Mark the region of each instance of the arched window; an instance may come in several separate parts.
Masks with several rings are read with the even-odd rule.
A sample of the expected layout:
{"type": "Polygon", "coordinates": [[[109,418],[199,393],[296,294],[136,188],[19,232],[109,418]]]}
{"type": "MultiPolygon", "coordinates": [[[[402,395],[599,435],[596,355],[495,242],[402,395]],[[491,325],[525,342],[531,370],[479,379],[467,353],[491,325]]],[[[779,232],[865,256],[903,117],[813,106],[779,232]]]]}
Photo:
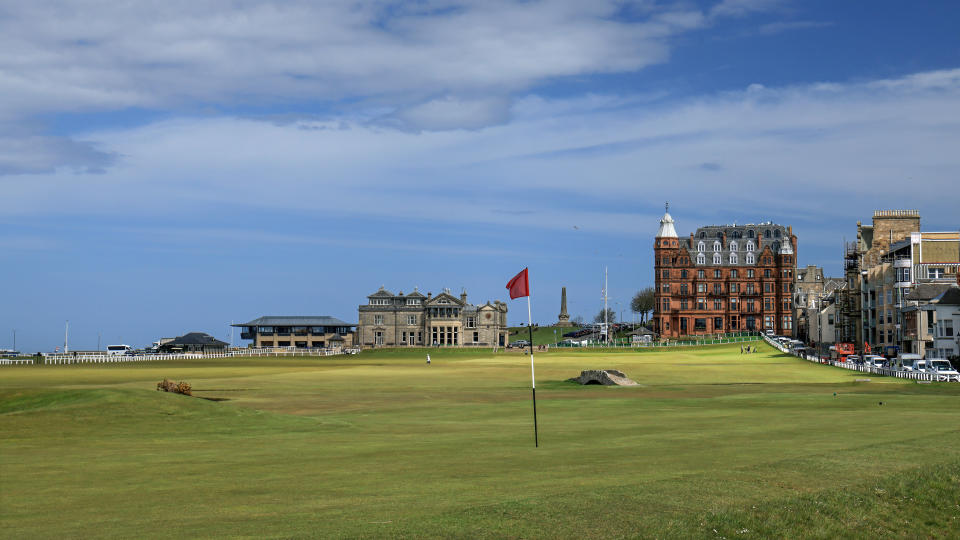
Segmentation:
{"type": "Polygon", "coordinates": [[[705,232],[700,232],[699,236],[701,239],[705,238],[705,232]]]}
{"type": "Polygon", "coordinates": [[[714,253],[713,258],[713,264],[717,265],[722,264],[721,254],[719,253],[714,253]]]}
{"type": "Polygon", "coordinates": [[[781,232],[778,228],[776,231],[775,229],[774,235],[776,238],[780,238],[781,236],[781,232]]]}
{"type": "Polygon", "coordinates": [[[739,231],[735,231],[732,233],[732,237],[735,238],[742,238],[742,233],[739,231]]]}
{"type": "Polygon", "coordinates": [[[714,252],[718,252],[722,251],[722,246],[720,242],[719,241],[715,241],[713,246],[713,250],[714,252]]]}
{"type": "Polygon", "coordinates": [[[753,241],[748,241],[746,245],[746,250],[749,252],[755,251],[755,245],[753,241]]]}
{"type": "Polygon", "coordinates": [[[738,256],[736,252],[735,251],[731,251],[729,258],[730,265],[731,264],[738,264],[738,256]]]}
{"type": "Polygon", "coordinates": [[[777,254],[779,253],[780,247],[780,242],[775,241],[773,244],[772,248],[774,253],[777,254]]]}
{"type": "Polygon", "coordinates": [[[749,230],[748,233],[748,238],[753,238],[755,237],[755,233],[754,230],[749,230]]]}
{"type": "Polygon", "coordinates": [[[769,229],[766,229],[764,235],[765,238],[769,238],[771,237],[771,233],[769,229]]]}
{"type": "Polygon", "coordinates": [[[697,265],[701,265],[705,264],[705,256],[702,252],[697,255],[697,265]]]}
{"type": "Polygon", "coordinates": [[[730,251],[735,252],[738,250],[738,245],[736,241],[732,241],[731,243],[730,241],[730,248],[729,246],[730,251]]]}
{"type": "Polygon", "coordinates": [[[702,241],[698,243],[698,252],[702,252],[705,251],[705,243],[702,241]]]}
{"type": "Polygon", "coordinates": [[[746,264],[754,264],[755,260],[754,258],[754,254],[750,252],[748,252],[746,256],[746,264]]]}

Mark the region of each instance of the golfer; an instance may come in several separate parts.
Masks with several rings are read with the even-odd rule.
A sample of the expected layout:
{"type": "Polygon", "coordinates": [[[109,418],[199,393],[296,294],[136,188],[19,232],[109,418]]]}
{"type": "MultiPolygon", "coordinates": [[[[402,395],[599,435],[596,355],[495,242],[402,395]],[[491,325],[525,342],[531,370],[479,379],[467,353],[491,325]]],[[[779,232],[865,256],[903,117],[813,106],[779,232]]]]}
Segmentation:
{"type": "Polygon", "coordinates": [[[431,361],[430,356],[431,355],[427,354],[426,359],[426,364],[429,365],[431,364],[431,361]]]}

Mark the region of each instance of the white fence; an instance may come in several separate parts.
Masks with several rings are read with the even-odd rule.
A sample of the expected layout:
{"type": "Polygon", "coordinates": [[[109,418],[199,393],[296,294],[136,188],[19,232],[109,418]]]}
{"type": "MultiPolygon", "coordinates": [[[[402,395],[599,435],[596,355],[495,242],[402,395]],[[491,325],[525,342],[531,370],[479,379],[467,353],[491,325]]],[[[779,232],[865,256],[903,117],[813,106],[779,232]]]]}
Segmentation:
{"type": "Polygon", "coordinates": [[[551,347],[566,348],[630,348],[635,349],[656,348],[691,347],[710,345],[744,343],[759,341],[759,333],[753,332],[743,332],[735,334],[717,335],[709,337],[704,337],[681,341],[677,340],[638,342],[623,338],[618,338],[608,342],[590,339],[586,340],[580,340],[576,338],[569,338],[574,342],[581,342],[575,345],[560,342],[548,345],[551,347]]]}
{"type": "MultiPolygon", "coordinates": [[[[44,355],[44,363],[51,365],[119,363],[146,362],[191,359],[204,359],[246,357],[285,357],[296,356],[305,357],[309,356],[320,357],[358,353],[359,349],[332,348],[320,349],[273,348],[233,350],[221,353],[188,353],[166,354],[123,355],[93,354],[88,353],[75,355],[71,353],[50,354],[44,355]]],[[[32,358],[29,363],[33,363],[32,358]]]]}
{"type": "Polygon", "coordinates": [[[861,372],[884,376],[888,376],[921,381],[942,382],[949,382],[951,381],[960,382],[955,376],[952,378],[948,376],[929,372],[904,371],[888,368],[883,368],[874,366],[867,364],[856,364],[852,362],[841,362],[833,360],[821,360],[817,355],[802,355],[788,349],[776,341],[767,336],[763,336],[764,340],[773,347],[781,351],[809,361],[861,372]]]}
{"type": "Polygon", "coordinates": [[[0,358],[0,365],[29,365],[34,364],[34,358],[0,358]]]}

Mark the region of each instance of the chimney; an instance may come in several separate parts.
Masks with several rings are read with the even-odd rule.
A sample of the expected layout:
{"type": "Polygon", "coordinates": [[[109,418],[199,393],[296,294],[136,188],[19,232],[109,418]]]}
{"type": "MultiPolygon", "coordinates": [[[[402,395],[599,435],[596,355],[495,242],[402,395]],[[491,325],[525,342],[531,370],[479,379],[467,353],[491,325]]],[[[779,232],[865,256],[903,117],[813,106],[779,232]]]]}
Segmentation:
{"type": "Polygon", "coordinates": [[[461,301],[465,304],[467,303],[467,293],[464,287],[460,296],[461,301]]]}
{"type": "Polygon", "coordinates": [[[427,295],[427,299],[430,299],[432,296],[432,292],[428,292],[427,295]]]}

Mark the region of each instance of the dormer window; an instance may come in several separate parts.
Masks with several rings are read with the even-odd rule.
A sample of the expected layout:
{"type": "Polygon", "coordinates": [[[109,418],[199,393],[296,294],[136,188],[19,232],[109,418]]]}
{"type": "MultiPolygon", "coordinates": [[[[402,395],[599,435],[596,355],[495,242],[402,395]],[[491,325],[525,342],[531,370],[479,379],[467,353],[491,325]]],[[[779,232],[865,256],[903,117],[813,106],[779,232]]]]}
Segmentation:
{"type": "Polygon", "coordinates": [[[722,249],[721,243],[719,241],[715,241],[713,247],[713,251],[716,252],[720,252],[722,249]]]}
{"type": "Polygon", "coordinates": [[[730,264],[738,264],[738,256],[736,252],[731,252],[729,256],[729,260],[730,264]]]}
{"type": "Polygon", "coordinates": [[[755,233],[754,230],[749,230],[748,233],[748,238],[752,238],[751,239],[755,237],[755,233]]]}
{"type": "Polygon", "coordinates": [[[697,255],[697,260],[696,260],[698,265],[701,265],[705,264],[705,256],[702,252],[697,255]]]}
{"type": "Polygon", "coordinates": [[[746,264],[754,264],[755,262],[754,254],[752,252],[748,252],[746,256],[746,264]]]}
{"type": "Polygon", "coordinates": [[[705,243],[701,241],[701,242],[698,243],[698,252],[704,252],[705,250],[705,243]]]}
{"type": "Polygon", "coordinates": [[[722,257],[720,253],[714,253],[713,258],[713,264],[717,265],[722,264],[722,257]]]}
{"type": "Polygon", "coordinates": [[[769,238],[771,237],[771,233],[769,229],[767,230],[765,230],[764,236],[765,238],[769,238]]]}
{"type": "Polygon", "coordinates": [[[385,305],[389,305],[389,300],[385,298],[371,298],[370,301],[370,305],[379,306],[385,305]]]}
{"type": "Polygon", "coordinates": [[[746,250],[749,252],[755,251],[755,245],[753,241],[748,241],[746,246],[746,250]]]}
{"type": "Polygon", "coordinates": [[[778,228],[776,231],[775,229],[774,235],[776,238],[780,238],[781,236],[781,232],[778,228]]]}
{"type": "Polygon", "coordinates": [[[737,242],[733,241],[731,242],[730,243],[730,248],[729,246],[730,251],[735,252],[738,250],[738,246],[737,242]]]}
{"type": "Polygon", "coordinates": [[[406,305],[411,306],[416,306],[421,304],[421,300],[417,298],[408,298],[406,301],[406,305]]]}

